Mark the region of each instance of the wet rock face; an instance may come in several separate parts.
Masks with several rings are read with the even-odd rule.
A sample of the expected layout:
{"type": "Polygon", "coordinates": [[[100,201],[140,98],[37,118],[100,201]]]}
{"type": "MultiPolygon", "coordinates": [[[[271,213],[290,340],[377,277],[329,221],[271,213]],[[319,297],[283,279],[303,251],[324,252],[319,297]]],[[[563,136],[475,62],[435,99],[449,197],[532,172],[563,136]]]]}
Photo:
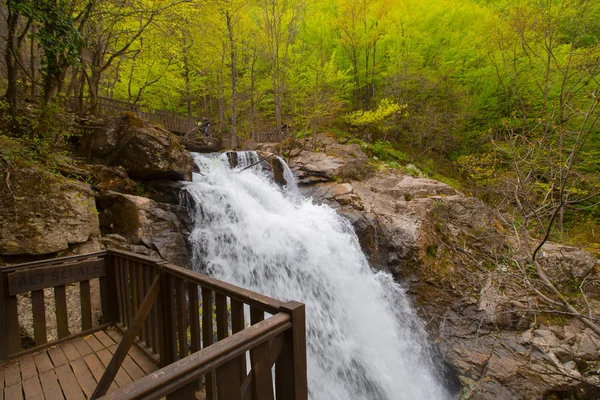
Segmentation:
{"type": "Polygon", "coordinates": [[[98,220],[92,189],[87,184],[52,174],[37,167],[24,165],[15,168],[11,177],[11,188],[0,189],[0,255],[40,255],[54,253],[68,249],[70,245],[82,244],[93,238],[99,237],[98,220]]]}
{"type": "Polygon", "coordinates": [[[131,178],[142,180],[152,180],[156,179],[173,180],[191,180],[193,165],[193,161],[177,137],[164,129],[150,124],[138,118],[133,114],[126,113],[122,116],[97,120],[88,123],[88,131],[83,137],[80,152],[90,162],[111,166],[122,166],[131,178]]]}
{"type": "MultiPolygon", "coordinates": [[[[190,257],[177,213],[179,207],[169,204],[157,203],[147,198],[107,191],[98,194],[96,199],[100,213],[100,226],[105,237],[111,234],[116,234],[124,238],[129,245],[136,246],[142,246],[153,251],[162,258],[177,265],[185,267],[190,266],[190,257]]],[[[111,237],[110,243],[120,243],[117,237],[111,237]]],[[[139,248],[132,247],[133,251],[139,248]]]]}

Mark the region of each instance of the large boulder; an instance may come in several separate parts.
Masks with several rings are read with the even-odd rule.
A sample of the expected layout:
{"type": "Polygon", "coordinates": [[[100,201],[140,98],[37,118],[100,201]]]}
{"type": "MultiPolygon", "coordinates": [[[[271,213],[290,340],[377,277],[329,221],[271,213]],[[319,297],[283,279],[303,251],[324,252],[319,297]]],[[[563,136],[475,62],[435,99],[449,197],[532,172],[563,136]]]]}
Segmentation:
{"type": "Polygon", "coordinates": [[[4,181],[0,193],[0,255],[44,255],[66,250],[73,245],[85,243],[100,236],[98,217],[93,194],[90,185],[48,172],[40,167],[22,163],[14,165],[8,181],[9,187],[4,181]]]}
{"type": "Polygon", "coordinates": [[[126,170],[128,175],[134,179],[145,180],[163,179],[168,180],[191,180],[194,162],[181,143],[179,138],[166,130],[142,120],[132,113],[125,113],[121,116],[99,119],[88,122],[86,132],[82,139],[79,151],[89,162],[112,166],[121,166],[126,170]]]}
{"type": "Polygon", "coordinates": [[[545,269],[550,278],[556,281],[581,280],[593,272],[598,262],[596,258],[589,253],[581,249],[575,247],[567,246],[555,243],[548,242],[542,247],[538,257],[540,263],[545,269]]]}
{"type": "Polygon", "coordinates": [[[215,137],[194,137],[190,138],[187,138],[182,141],[186,149],[192,152],[203,153],[208,153],[217,152],[222,149],[221,141],[215,137]]]}
{"type": "MultiPolygon", "coordinates": [[[[190,256],[177,214],[179,210],[176,205],[155,202],[148,198],[108,191],[98,193],[96,198],[100,215],[100,224],[103,235],[116,234],[125,238],[128,244],[136,246],[143,246],[154,251],[164,259],[178,265],[186,267],[190,265],[190,256]]],[[[119,244],[114,236],[110,243],[104,242],[108,244],[119,244]]]]}
{"type": "MultiPolygon", "coordinates": [[[[339,144],[332,134],[325,133],[321,133],[318,137],[317,151],[305,150],[301,151],[294,157],[290,161],[290,167],[298,179],[298,183],[304,185],[346,178],[350,179],[363,178],[371,174],[372,169],[368,164],[368,158],[361,150],[357,144],[347,145],[339,144]]],[[[311,148],[308,142],[303,146],[306,148],[311,148]]]]}

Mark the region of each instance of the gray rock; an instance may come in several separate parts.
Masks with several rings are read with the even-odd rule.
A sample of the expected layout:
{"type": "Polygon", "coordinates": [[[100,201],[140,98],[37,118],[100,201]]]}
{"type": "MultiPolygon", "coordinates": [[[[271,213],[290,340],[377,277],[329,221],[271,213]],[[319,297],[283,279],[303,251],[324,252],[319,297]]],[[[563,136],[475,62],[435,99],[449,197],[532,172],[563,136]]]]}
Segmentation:
{"type": "Polygon", "coordinates": [[[132,113],[124,113],[122,116],[100,119],[89,122],[87,126],[88,131],[83,137],[80,153],[91,162],[111,166],[122,166],[132,178],[143,180],[163,179],[168,180],[191,180],[193,165],[193,160],[181,143],[179,138],[164,129],[149,123],[140,119],[132,113]]]}
{"type": "Polygon", "coordinates": [[[97,201],[100,212],[100,224],[103,234],[117,234],[126,238],[128,244],[149,248],[157,253],[164,259],[178,265],[186,267],[190,265],[190,257],[184,236],[181,231],[181,225],[177,215],[179,207],[169,204],[157,203],[147,198],[106,191],[97,194],[97,201]]]}
{"type": "Polygon", "coordinates": [[[93,188],[97,190],[109,190],[121,192],[130,193],[136,190],[136,183],[130,179],[124,168],[120,166],[110,167],[103,165],[92,165],[88,167],[91,169],[92,183],[93,188]]]}
{"type": "Polygon", "coordinates": [[[68,249],[72,245],[85,243],[92,238],[99,237],[98,218],[92,190],[89,185],[48,172],[33,166],[21,166],[16,168],[11,175],[11,188],[0,191],[0,255],[36,255],[49,254],[68,249]]]}
{"type": "MultiPolygon", "coordinates": [[[[319,152],[301,151],[292,159],[291,166],[300,179],[302,193],[313,198],[313,202],[329,204],[353,224],[363,249],[375,266],[386,269],[406,283],[446,361],[452,365],[462,385],[460,398],[481,399],[542,399],[552,394],[562,398],[596,398],[598,358],[600,342],[593,333],[575,320],[564,326],[536,324],[536,318],[547,306],[523,289],[518,273],[511,269],[507,257],[519,258],[522,254],[508,252],[509,244],[508,229],[497,214],[478,199],[466,197],[446,184],[429,179],[411,176],[397,170],[382,170],[372,174],[343,176],[344,168],[364,159],[338,143],[332,144],[331,138],[323,135],[316,140],[319,152]]],[[[555,277],[582,278],[594,271],[596,259],[582,250],[549,244],[540,255],[541,262],[555,277]]],[[[590,305],[596,300],[590,295],[590,305]]]]}
{"type": "Polygon", "coordinates": [[[593,272],[597,262],[596,258],[589,253],[579,248],[548,242],[542,247],[538,257],[540,263],[544,268],[550,278],[554,280],[562,281],[566,281],[570,279],[576,279],[581,280],[593,272]]]}
{"type": "MultiPolygon", "coordinates": [[[[318,138],[318,147],[319,151],[315,152],[307,150],[299,151],[296,156],[292,157],[289,163],[291,168],[294,172],[300,184],[312,184],[318,182],[325,182],[340,178],[359,178],[368,176],[372,173],[372,169],[368,165],[368,157],[363,153],[358,145],[342,145],[333,137],[327,134],[320,134],[318,138]]],[[[306,144],[304,148],[309,148],[306,144]]]]}
{"type": "Polygon", "coordinates": [[[218,138],[212,137],[195,137],[193,138],[188,138],[183,140],[183,143],[186,149],[192,152],[203,153],[219,152],[222,148],[221,142],[218,138]]]}
{"type": "Polygon", "coordinates": [[[140,254],[151,257],[161,258],[160,254],[156,251],[149,248],[143,245],[136,245],[128,243],[126,238],[118,234],[107,234],[102,237],[102,242],[108,249],[112,249],[128,251],[135,253],[140,254]]]}

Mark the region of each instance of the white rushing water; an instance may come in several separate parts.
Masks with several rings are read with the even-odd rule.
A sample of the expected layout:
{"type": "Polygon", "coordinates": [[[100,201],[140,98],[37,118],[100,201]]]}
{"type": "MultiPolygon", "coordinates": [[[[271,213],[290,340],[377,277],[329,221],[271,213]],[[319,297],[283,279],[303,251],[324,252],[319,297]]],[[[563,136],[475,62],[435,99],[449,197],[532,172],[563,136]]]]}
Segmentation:
{"type": "Polygon", "coordinates": [[[446,399],[450,397],[439,381],[434,367],[424,331],[411,308],[403,288],[396,284],[389,274],[372,271],[350,224],[329,207],[316,205],[298,195],[291,171],[283,172],[289,183],[284,190],[274,183],[260,165],[241,171],[259,159],[254,152],[240,154],[238,168],[231,171],[226,156],[193,156],[201,171],[187,187],[187,191],[198,207],[191,211],[196,226],[191,236],[195,268],[217,278],[281,300],[297,300],[306,304],[309,392],[312,400],[347,400],[446,399]]]}

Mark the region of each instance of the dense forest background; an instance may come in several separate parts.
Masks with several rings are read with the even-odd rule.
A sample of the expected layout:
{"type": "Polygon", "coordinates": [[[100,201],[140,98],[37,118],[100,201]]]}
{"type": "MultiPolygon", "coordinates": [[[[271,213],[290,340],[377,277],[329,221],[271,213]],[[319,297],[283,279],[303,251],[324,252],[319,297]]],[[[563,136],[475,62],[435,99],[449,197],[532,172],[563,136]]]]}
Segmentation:
{"type": "Polygon", "coordinates": [[[1,7],[0,44],[3,135],[24,140],[37,154],[59,152],[61,138],[77,133],[62,112],[77,102],[93,115],[102,96],[137,104],[144,108],[167,110],[211,120],[214,135],[245,139],[258,132],[288,125],[298,139],[326,131],[363,146],[377,167],[398,168],[414,174],[439,179],[480,198],[499,209],[520,238],[545,237],[600,251],[600,211],[597,200],[600,142],[598,97],[600,93],[600,2],[593,0],[267,0],[257,1],[233,0],[8,0],[1,7]]]}

